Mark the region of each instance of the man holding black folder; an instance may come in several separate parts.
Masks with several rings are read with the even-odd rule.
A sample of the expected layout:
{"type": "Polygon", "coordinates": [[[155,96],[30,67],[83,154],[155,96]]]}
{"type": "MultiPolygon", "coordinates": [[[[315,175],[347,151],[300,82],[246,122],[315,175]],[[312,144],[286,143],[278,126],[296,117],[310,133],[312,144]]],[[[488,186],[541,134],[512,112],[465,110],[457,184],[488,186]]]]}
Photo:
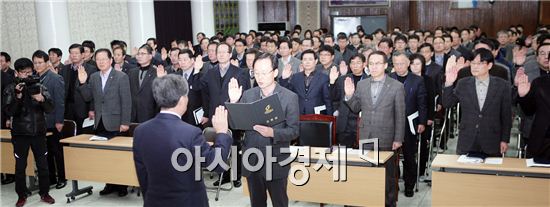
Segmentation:
{"type": "MultiPolygon", "coordinates": [[[[260,125],[253,126],[253,130],[246,130],[243,146],[243,152],[249,149],[254,148],[260,150],[265,158],[267,145],[272,147],[273,155],[268,155],[275,158],[276,162],[272,163],[272,173],[266,172],[266,168],[264,165],[259,171],[253,172],[244,168],[242,173],[247,179],[248,186],[250,197],[252,207],[263,206],[267,206],[267,196],[266,191],[269,191],[273,206],[277,207],[282,206],[288,206],[287,185],[287,181],[290,165],[281,166],[277,163],[288,158],[290,154],[284,153],[280,153],[282,148],[288,148],[291,141],[297,138],[299,134],[299,119],[298,96],[289,90],[277,84],[275,80],[278,74],[278,71],[271,55],[267,54],[262,54],[255,59],[254,64],[254,73],[258,86],[244,92],[236,79],[232,78],[229,83],[228,92],[231,103],[250,103],[273,95],[277,95],[284,115],[284,121],[271,127],[260,125]]],[[[258,162],[258,157],[253,154],[247,160],[251,166],[255,166],[258,162]]]]}

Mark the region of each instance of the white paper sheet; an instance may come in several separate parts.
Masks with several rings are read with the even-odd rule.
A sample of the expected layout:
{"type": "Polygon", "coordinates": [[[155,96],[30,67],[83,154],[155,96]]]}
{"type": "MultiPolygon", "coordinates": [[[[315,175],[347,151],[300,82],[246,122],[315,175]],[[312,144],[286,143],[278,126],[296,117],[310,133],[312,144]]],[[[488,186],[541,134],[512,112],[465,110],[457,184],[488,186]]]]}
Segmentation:
{"type": "Polygon", "coordinates": [[[321,111],[326,110],[326,105],[324,105],[320,106],[314,107],[314,113],[317,114],[321,114],[321,111]]]}
{"type": "Polygon", "coordinates": [[[526,163],[527,167],[550,167],[550,164],[545,164],[535,163],[533,158],[529,159],[526,159],[526,163]]]}
{"type": "Polygon", "coordinates": [[[407,117],[409,124],[410,130],[413,135],[416,135],[416,131],[415,127],[413,123],[413,120],[417,118],[419,116],[419,112],[417,111],[407,117]]]}
{"type": "Polygon", "coordinates": [[[503,158],[497,157],[493,157],[489,158],[486,158],[484,162],[485,164],[500,165],[503,163],[503,158]]]}
{"type": "Polygon", "coordinates": [[[94,120],[89,118],[87,118],[83,121],[82,128],[90,127],[88,126],[93,126],[94,124],[94,120]]]}
{"type": "Polygon", "coordinates": [[[200,122],[204,114],[204,111],[202,107],[200,108],[199,108],[193,111],[194,118],[197,125],[201,123],[200,122]]]}
{"type": "Polygon", "coordinates": [[[91,141],[108,141],[108,138],[95,135],[91,137],[88,139],[91,141]]]}
{"type": "Polygon", "coordinates": [[[466,155],[462,155],[458,158],[457,162],[462,163],[475,163],[473,164],[483,163],[483,159],[479,158],[469,157],[466,155]]]}

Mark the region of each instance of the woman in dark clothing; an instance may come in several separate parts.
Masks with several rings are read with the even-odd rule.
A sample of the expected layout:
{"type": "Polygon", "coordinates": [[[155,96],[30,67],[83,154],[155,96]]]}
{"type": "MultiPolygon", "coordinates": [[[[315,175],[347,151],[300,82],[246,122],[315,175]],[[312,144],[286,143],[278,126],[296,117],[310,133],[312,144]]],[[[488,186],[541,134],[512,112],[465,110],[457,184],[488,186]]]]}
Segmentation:
{"type": "Polygon", "coordinates": [[[413,54],[409,57],[410,63],[410,69],[413,74],[423,77],[427,93],[426,100],[428,112],[428,120],[427,124],[426,129],[421,135],[421,147],[419,169],[419,175],[424,175],[426,168],[426,164],[428,160],[429,146],[430,139],[431,133],[433,126],[433,122],[435,114],[435,85],[434,81],[430,76],[425,73],[426,69],[425,60],[423,56],[419,54],[413,54]]]}

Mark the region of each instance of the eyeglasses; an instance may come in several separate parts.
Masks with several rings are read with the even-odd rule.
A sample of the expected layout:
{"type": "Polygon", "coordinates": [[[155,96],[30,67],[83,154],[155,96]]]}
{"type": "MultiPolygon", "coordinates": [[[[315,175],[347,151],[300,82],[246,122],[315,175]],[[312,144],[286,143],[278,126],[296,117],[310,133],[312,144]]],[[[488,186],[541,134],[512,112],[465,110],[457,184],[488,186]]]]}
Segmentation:
{"type": "Polygon", "coordinates": [[[483,61],[481,62],[471,62],[470,65],[473,66],[479,66],[489,64],[487,62],[483,61]]]}
{"type": "Polygon", "coordinates": [[[136,55],[141,56],[148,55],[149,53],[140,52],[136,55]]]}
{"type": "Polygon", "coordinates": [[[538,55],[538,56],[543,57],[548,56],[549,53],[545,52],[540,52],[538,55]]]}

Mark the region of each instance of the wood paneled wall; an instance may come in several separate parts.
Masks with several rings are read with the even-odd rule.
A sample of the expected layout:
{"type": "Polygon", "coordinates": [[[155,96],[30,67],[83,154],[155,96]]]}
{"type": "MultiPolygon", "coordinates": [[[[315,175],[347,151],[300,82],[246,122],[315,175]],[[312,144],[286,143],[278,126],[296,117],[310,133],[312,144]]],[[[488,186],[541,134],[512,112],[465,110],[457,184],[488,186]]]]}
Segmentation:
{"type": "MultiPolygon", "coordinates": [[[[504,29],[513,24],[523,24],[526,32],[529,34],[533,33],[537,26],[539,19],[539,1],[496,1],[492,6],[485,2],[479,2],[481,8],[475,9],[451,9],[451,1],[390,1],[390,7],[329,7],[327,0],[320,0],[321,9],[320,13],[321,19],[321,27],[331,30],[331,15],[350,16],[371,16],[388,15],[388,26],[387,30],[397,26],[404,30],[417,28],[434,30],[436,26],[456,26],[460,28],[469,26],[475,24],[481,27],[483,31],[492,37],[499,29],[504,29]]],[[[281,21],[289,21],[292,26],[296,24],[296,3],[293,1],[258,1],[258,22],[281,21]]]]}

